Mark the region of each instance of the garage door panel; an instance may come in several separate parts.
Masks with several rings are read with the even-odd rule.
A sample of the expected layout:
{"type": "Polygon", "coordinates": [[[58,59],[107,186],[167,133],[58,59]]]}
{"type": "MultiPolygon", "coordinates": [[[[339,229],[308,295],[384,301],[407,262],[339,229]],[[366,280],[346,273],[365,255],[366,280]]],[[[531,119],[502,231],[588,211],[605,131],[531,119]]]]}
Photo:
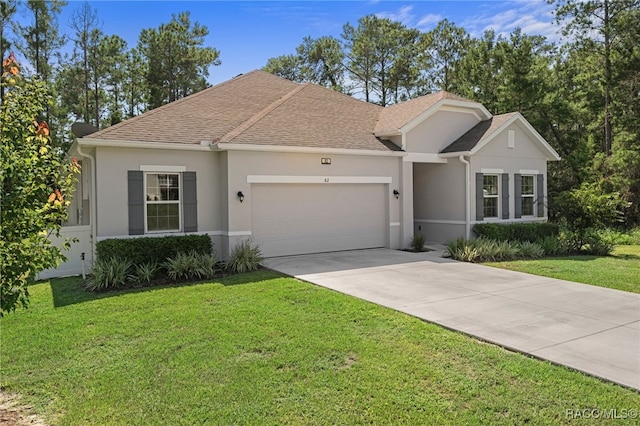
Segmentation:
{"type": "Polygon", "coordinates": [[[385,186],[378,184],[337,184],[333,185],[295,184],[253,184],[252,189],[252,235],[266,256],[273,256],[376,247],[384,247],[386,240],[386,231],[385,186]]]}

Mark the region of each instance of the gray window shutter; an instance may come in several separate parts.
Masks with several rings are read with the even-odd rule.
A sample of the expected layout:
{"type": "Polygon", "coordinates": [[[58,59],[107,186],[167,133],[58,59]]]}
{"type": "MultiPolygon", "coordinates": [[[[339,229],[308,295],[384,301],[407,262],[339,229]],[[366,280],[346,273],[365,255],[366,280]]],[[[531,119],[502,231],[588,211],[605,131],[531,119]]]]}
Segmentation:
{"type": "Polygon", "coordinates": [[[183,222],[184,232],[196,232],[198,229],[197,222],[198,224],[197,215],[197,200],[196,177],[196,172],[183,172],[182,176],[183,186],[183,192],[182,196],[183,200],[183,222]]]}
{"type": "Polygon", "coordinates": [[[129,230],[129,235],[143,235],[145,230],[144,227],[144,196],[143,171],[128,171],[128,208],[129,230]]]}
{"type": "Polygon", "coordinates": [[[544,202],[545,198],[544,189],[544,174],[537,174],[537,182],[536,186],[537,192],[537,217],[544,217],[544,202]]]}
{"type": "Polygon", "coordinates": [[[484,219],[484,206],[483,185],[483,173],[476,173],[476,220],[480,221],[484,219]]]}
{"type": "Polygon", "coordinates": [[[506,173],[501,174],[502,185],[501,201],[502,219],[509,219],[509,175],[510,174],[506,173]]]}
{"type": "Polygon", "coordinates": [[[522,218],[522,179],[521,174],[514,174],[514,195],[515,207],[514,218],[522,218]]]}

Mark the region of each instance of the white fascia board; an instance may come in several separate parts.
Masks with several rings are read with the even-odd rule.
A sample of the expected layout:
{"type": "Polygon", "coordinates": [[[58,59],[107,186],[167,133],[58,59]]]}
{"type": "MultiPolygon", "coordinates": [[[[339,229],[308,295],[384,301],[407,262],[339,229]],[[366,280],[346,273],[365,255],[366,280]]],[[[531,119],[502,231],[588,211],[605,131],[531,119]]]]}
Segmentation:
{"type": "Polygon", "coordinates": [[[247,175],[247,183],[264,184],[388,184],[392,183],[392,177],[388,176],[302,176],[280,175],[247,175]]]}
{"type": "Polygon", "coordinates": [[[447,158],[444,158],[438,154],[428,153],[409,153],[403,158],[403,162],[426,163],[446,163],[448,162],[447,158]]]}
{"type": "Polygon", "coordinates": [[[186,166],[182,165],[183,166],[169,165],[140,165],[138,170],[145,172],[166,172],[164,173],[176,172],[178,173],[186,171],[186,166]]]}
{"type": "Polygon", "coordinates": [[[455,152],[445,153],[436,154],[441,158],[447,159],[450,158],[457,158],[461,156],[470,156],[472,152],[468,151],[463,151],[459,152],[455,152]]]}
{"type": "Polygon", "coordinates": [[[367,150],[355,149],[333,148],[300,147],[277,145],[236,144],[230,143],[219,143],[214,146],[214,149],[222,151],[242,151],[265,152],[295,153],[308,154],[327,154],[342,155],[365,156],[376,156],[403,157],[408,153],[401,151],[387,151],[367,150]]]}
{"type": "Polygon", "coordinates": [[[80,146],[93,147],[106,147],[129,148],[155,149],[164,150],[200,151],[211,151],[212,149],[210,145],[197,145],[191,144],[169,143],[147,142],[101,139],[94,139],[85,137],[77,140],[80,146]]]}
{"type": "Polygon", "coordinates": [[[474,155],[509,126],[517,121],[523,125],[528,133],[532,136],[533,140],[541,146],[546,155],[548,161],[558,161],[561,159],[559,155],[519,112],[516,112],[512,118],[511,118],[480,143],[475,146],[470,152],[470,155],[474,155]]]}

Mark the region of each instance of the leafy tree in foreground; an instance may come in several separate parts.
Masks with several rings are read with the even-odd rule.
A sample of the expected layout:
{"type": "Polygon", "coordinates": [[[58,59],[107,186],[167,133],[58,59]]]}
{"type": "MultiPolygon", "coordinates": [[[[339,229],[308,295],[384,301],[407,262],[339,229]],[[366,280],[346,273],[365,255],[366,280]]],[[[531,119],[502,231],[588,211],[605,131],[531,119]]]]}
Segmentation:
{"type": "Polygon", "coordinates": [[[54,148],[47,123],[38,119],[52,100],[43,81],[21,77],[15,58],[12,54],[4,63],[1,83],[6,89],[0,109],[0,121],[2,128],[0,134],[0,219],[1,227],[0,250],[0,315],[13,311],[20,305],[26,307],[29,301],[28,284],[32,282],[39,271],[56,266],[64,257],[61,250],[50,243],[49,236],[59,234],[60,228],[67,215],[67,208],[79,168],[76,161],[66,162],[62,153],[54,148]]]}

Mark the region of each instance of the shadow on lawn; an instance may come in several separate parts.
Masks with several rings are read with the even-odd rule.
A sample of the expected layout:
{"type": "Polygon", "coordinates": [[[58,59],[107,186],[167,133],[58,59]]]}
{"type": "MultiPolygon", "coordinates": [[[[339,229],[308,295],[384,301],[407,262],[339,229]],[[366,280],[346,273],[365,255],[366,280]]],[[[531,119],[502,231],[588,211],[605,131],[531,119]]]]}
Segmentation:
{"type": "Polygon", "coordinates": [[[119,296],[123,294],[137,293],[153,291],[170,288],[191,286],[209,283],[220,284],[224,286],[231,286],[254,283],[281,277],[284,275],[273,271],[263,269],[258,271],[243,274],[231,275],[204,280],[162,284],[154,286],[125,288],[125,289],[101,292],[89,292],[84,289],[84,280],[79,276],[54,279],[49,280],[53,298],[54,307],[57,308],[90,301],[119,296]]]}

